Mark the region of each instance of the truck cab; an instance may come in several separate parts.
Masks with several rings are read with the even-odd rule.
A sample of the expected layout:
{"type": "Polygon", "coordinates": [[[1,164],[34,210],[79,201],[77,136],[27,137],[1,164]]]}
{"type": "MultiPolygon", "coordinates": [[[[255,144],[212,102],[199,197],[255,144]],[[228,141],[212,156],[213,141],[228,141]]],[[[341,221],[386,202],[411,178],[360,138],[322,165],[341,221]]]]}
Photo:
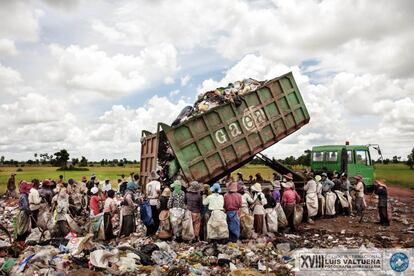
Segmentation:
{"type": "Polygon", "coordinates": [[[374,174],[374,169],[369,149],[369,146],[363,145],[349,145],[348,143],[344,145],[332,145],[316,146],[312,148],[311,159],[311,169],[317,174],[324,172],[331,174],[335,172],[339,173],[346,172],[351,181],[353,176],[362,175],[364,183],[367,188],[371,188],[373,186],[374,174]]]}

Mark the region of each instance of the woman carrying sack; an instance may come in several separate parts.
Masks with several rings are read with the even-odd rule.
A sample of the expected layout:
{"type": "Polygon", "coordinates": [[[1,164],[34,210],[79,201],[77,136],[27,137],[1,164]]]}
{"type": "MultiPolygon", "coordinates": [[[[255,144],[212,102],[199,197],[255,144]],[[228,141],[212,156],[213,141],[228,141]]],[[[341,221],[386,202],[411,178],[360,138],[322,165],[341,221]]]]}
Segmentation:
{"type": "Polygon", "coordinates": [[[263,207],[265,208],[267,229],[269,232],[276,233],[278,230],[278,220],[277,213],[275,209],[276,205],[276,202],[274,198],[270,189],[266,187],[263,191],[263,192],[267,201],[267,202],[263,207]]]}
{"type": "Polygon", "coordinates": [[[28,183],[24,181],[20,183],[19,191],[20,195],[19,200],[19,213],[17,214],[16,223],[16,227],[17,241],[24,242],[29,234],[30,234],[31,228],[30,210],[28,197],[30,190],[33,187],[28,183]]]}
{"type": "Polygon", "coordinates": [[[262,188],[260,183],[255,183],[251,188],[254,203],[252,204],[251,209],[253,210],[254,222],[254,229],[257,234],[262,235],[260,234],[265,234],[267,231],[265,219],[265,210],[263,206],[267,204],[267,200],[262,192],[262,188]]]}
{"type": "Polygon", "coordinates": [[[211,188],[212,194],[208,196],[203,199],[203,205],[208,205],[208,209],[211,214],[207,224],[207,239],[214,241],[221,241],[229,239],[229,234],[226,216],[227,215],[223,212],[224,208],[224,199],[222,195],[220,195],[221,191],[220,183],[215,183],[211,188]]]}
{"type": "Polygon", "coordinates": [[[121,227],[119,233],[119,237],[125,236],[129,236],[131,233],[135,232],[136,227],[135,216],[135,211],[137,207],[137,206],[134,202],[134,191],[136,191],[137,187],[137,185],[133,182],[129,182],[127,185],[127,189],[124,196],[123,201],[121,204],[122,206],[121,210],[122,214],[122,218],[121,227]]]}
{"type": "Polygon", "coordinates": [[[179,180],[175,180],[171,186],[173,188],[173,192],[169,200],[167,205],[170,211],[170,222],[171,222],[174,239],[178,239],[182,237],[182,223],[184,218],[185,210],[185,195],[182,189],[182,185],[179,180]]]}
{"type": "Polygon", "coordinates": [[[241,194],[237,193],[238,187],[237,182],[233,182],[228,187],[229,191],[224,195],[224,209],[226,210],[227,220],[229,231],[229,238],[230,242],[237,242],[240,236],[240,226],[239,209],[241,208],[242,200],[241,194]]]}
{"type": "Polygon", "coordinates": [[[202,200],[201,191],[202,187],[201,184],[196,181],[192,181],[194,182],[191,182],[189,187],[187,190],[185,197],[185,202],[187,206],[187,208],[191,213],[194,235],[194,239],[199,240],[201,224],[201,218],[202,200]]]}
{"type": "Polygon", "coordinates": [[[172,230],[170,220],[170,215],[168,207],[168,202],[171,195],[171,190],[167,187],[166,186],[161,194],[160,199],[160,212],[159,216],[160,224],[158,233],[158,237],[161,239],[166,240],[170,239],[172,236],[172,230]]]}

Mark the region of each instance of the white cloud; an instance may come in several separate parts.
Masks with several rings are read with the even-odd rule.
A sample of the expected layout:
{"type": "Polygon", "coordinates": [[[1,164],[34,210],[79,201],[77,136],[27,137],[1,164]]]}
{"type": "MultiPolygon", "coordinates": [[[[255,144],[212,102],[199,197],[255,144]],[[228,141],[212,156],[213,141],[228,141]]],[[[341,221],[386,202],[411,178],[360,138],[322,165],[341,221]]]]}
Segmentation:
{"type": "Polygon", "coordinates": [[[3,66],[0,62],[0,83],[2,87],[15,84],[20,83],[22,80],[21,76],[19,72],[9,67],[3,66]]]}
{"type": "Polygon", "coordinates": [[[52,79],[70,89],[91,91],[99,93],[107,97],[114,97],[126,95],[135,91],[139,91],[149,87],[158,81],[164,79],[178,70],[176,58],[177,53],[174,47],[169,44],[162,44],[145,48],[141,50],[138,56],[118,54],[110,57],[105,51],[101,50],[95,45],[84,48],[74,45],[64,48],[58,45],[51,45],[50,48],[52,55],[56,61],[56,66],[49,74],[52,79]]]}
{"type": "Polygon", "coordinates": [[[187,75],[186,75],[180,79],[181,83],[180,81],[182,87],[186,86],[189,82],[191,80],[191,76],[187,75]]]}
{"type": "Polygon", "coordinates": [[[173,97],[179,94],[180,92],[180,90],[179,89],[175,89],[177,90],[170,91],[169,96],[172,97],[173,97]]]}
{"type": "Polygon", "coordinates": [[[242,60],[226,71],[224,77],[218,81],[210,79],[203,82],[202,86],[197,90],[200,92],[207,91],[250,76],[259,80],[270,79],[291,71],[293,72],[295,78],[311,117],[310,123],[297,132],[281,141],[265,153],[279,157],[293,154],[298,156],[306,149],[319,144],[342,144],[347,141],[360,144],[381,143],[385,153],[403,155],[408,149],[410,141],[414,141],[414,120],[410,111],[414,102],[413,86],[414,80],[398,79],[390,79],[383,75],[374,75],[368,74],[360,75],[344,72],[337,74],[323,84],[312,84],[310,79],[297,67],[290,67],[256,55],[247,55],[242,60]],[[371,116],[371,119],[364,123],[364,117],[371,116]],[[391,133],[398,133],[392,136],[391,133]]]}
{"type": "Polygon", "coordinates": [[[0,9],[0,16],[1,20],[0,29],[0,38],[4,38],[14,40],[30,41],[32,42],[37,41],[39,28],[38,17],[35,10],[30,7],[25,1],[2,1],[0,9]]]}
{"type": "Polygon", "coordinates": [[[18,52],[15,46],[14,41],[7,39],[3,39],[0,39],[0,56],[13,56],[17,54],[18,52]]]}

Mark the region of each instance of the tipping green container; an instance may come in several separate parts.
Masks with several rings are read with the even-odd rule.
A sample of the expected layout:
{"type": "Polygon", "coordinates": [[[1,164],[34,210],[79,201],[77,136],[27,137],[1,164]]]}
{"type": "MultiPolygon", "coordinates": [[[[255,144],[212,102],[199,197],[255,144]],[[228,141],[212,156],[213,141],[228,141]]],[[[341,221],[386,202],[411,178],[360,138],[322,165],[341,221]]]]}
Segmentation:
{"type": "MultiPolygon", "coordinates": [[[[188,181],[196,180],[202,183],[212,183],[221,178],[252,160],[255,155],[296,131],[309,122],[310,116],[291,72],[277,78],[267,81],[256,90],[242,95],[243,103],[237,107],[232,102],[214,108],[174,127],[159,123],[170,144],[181,169],[188,181]]],[[[154,139],[154,135],[149,138],[154,139]]]]}

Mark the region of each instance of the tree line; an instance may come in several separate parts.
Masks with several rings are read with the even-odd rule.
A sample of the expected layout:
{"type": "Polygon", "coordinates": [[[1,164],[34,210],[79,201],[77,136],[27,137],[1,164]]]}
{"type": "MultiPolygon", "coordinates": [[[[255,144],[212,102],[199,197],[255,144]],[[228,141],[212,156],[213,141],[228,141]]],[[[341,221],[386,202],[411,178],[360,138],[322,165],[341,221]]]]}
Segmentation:
{"type": "Polygon", "coordinates": [[[34,153],[34,159],[30,159],[26,161],[20,161],[12,159],[7,160],[4,156],[0,156],[0,165],[11,166],[23,166],[27,165],[31,166],[42,165],[48,165],[62,168],[85,167],[98,165],[105,166],[113,166],[111,167],[120,166],[124,166],[127,164],[139,164],[138,160],[129,160],[126,158],[108,160],[110,159],[103,159],[100,161],[89,161],[84,155],[79,158],[70,158],[69,152],[65,149],[61,149],[61,150],[52,154],[44,153],[34,153]]]}

